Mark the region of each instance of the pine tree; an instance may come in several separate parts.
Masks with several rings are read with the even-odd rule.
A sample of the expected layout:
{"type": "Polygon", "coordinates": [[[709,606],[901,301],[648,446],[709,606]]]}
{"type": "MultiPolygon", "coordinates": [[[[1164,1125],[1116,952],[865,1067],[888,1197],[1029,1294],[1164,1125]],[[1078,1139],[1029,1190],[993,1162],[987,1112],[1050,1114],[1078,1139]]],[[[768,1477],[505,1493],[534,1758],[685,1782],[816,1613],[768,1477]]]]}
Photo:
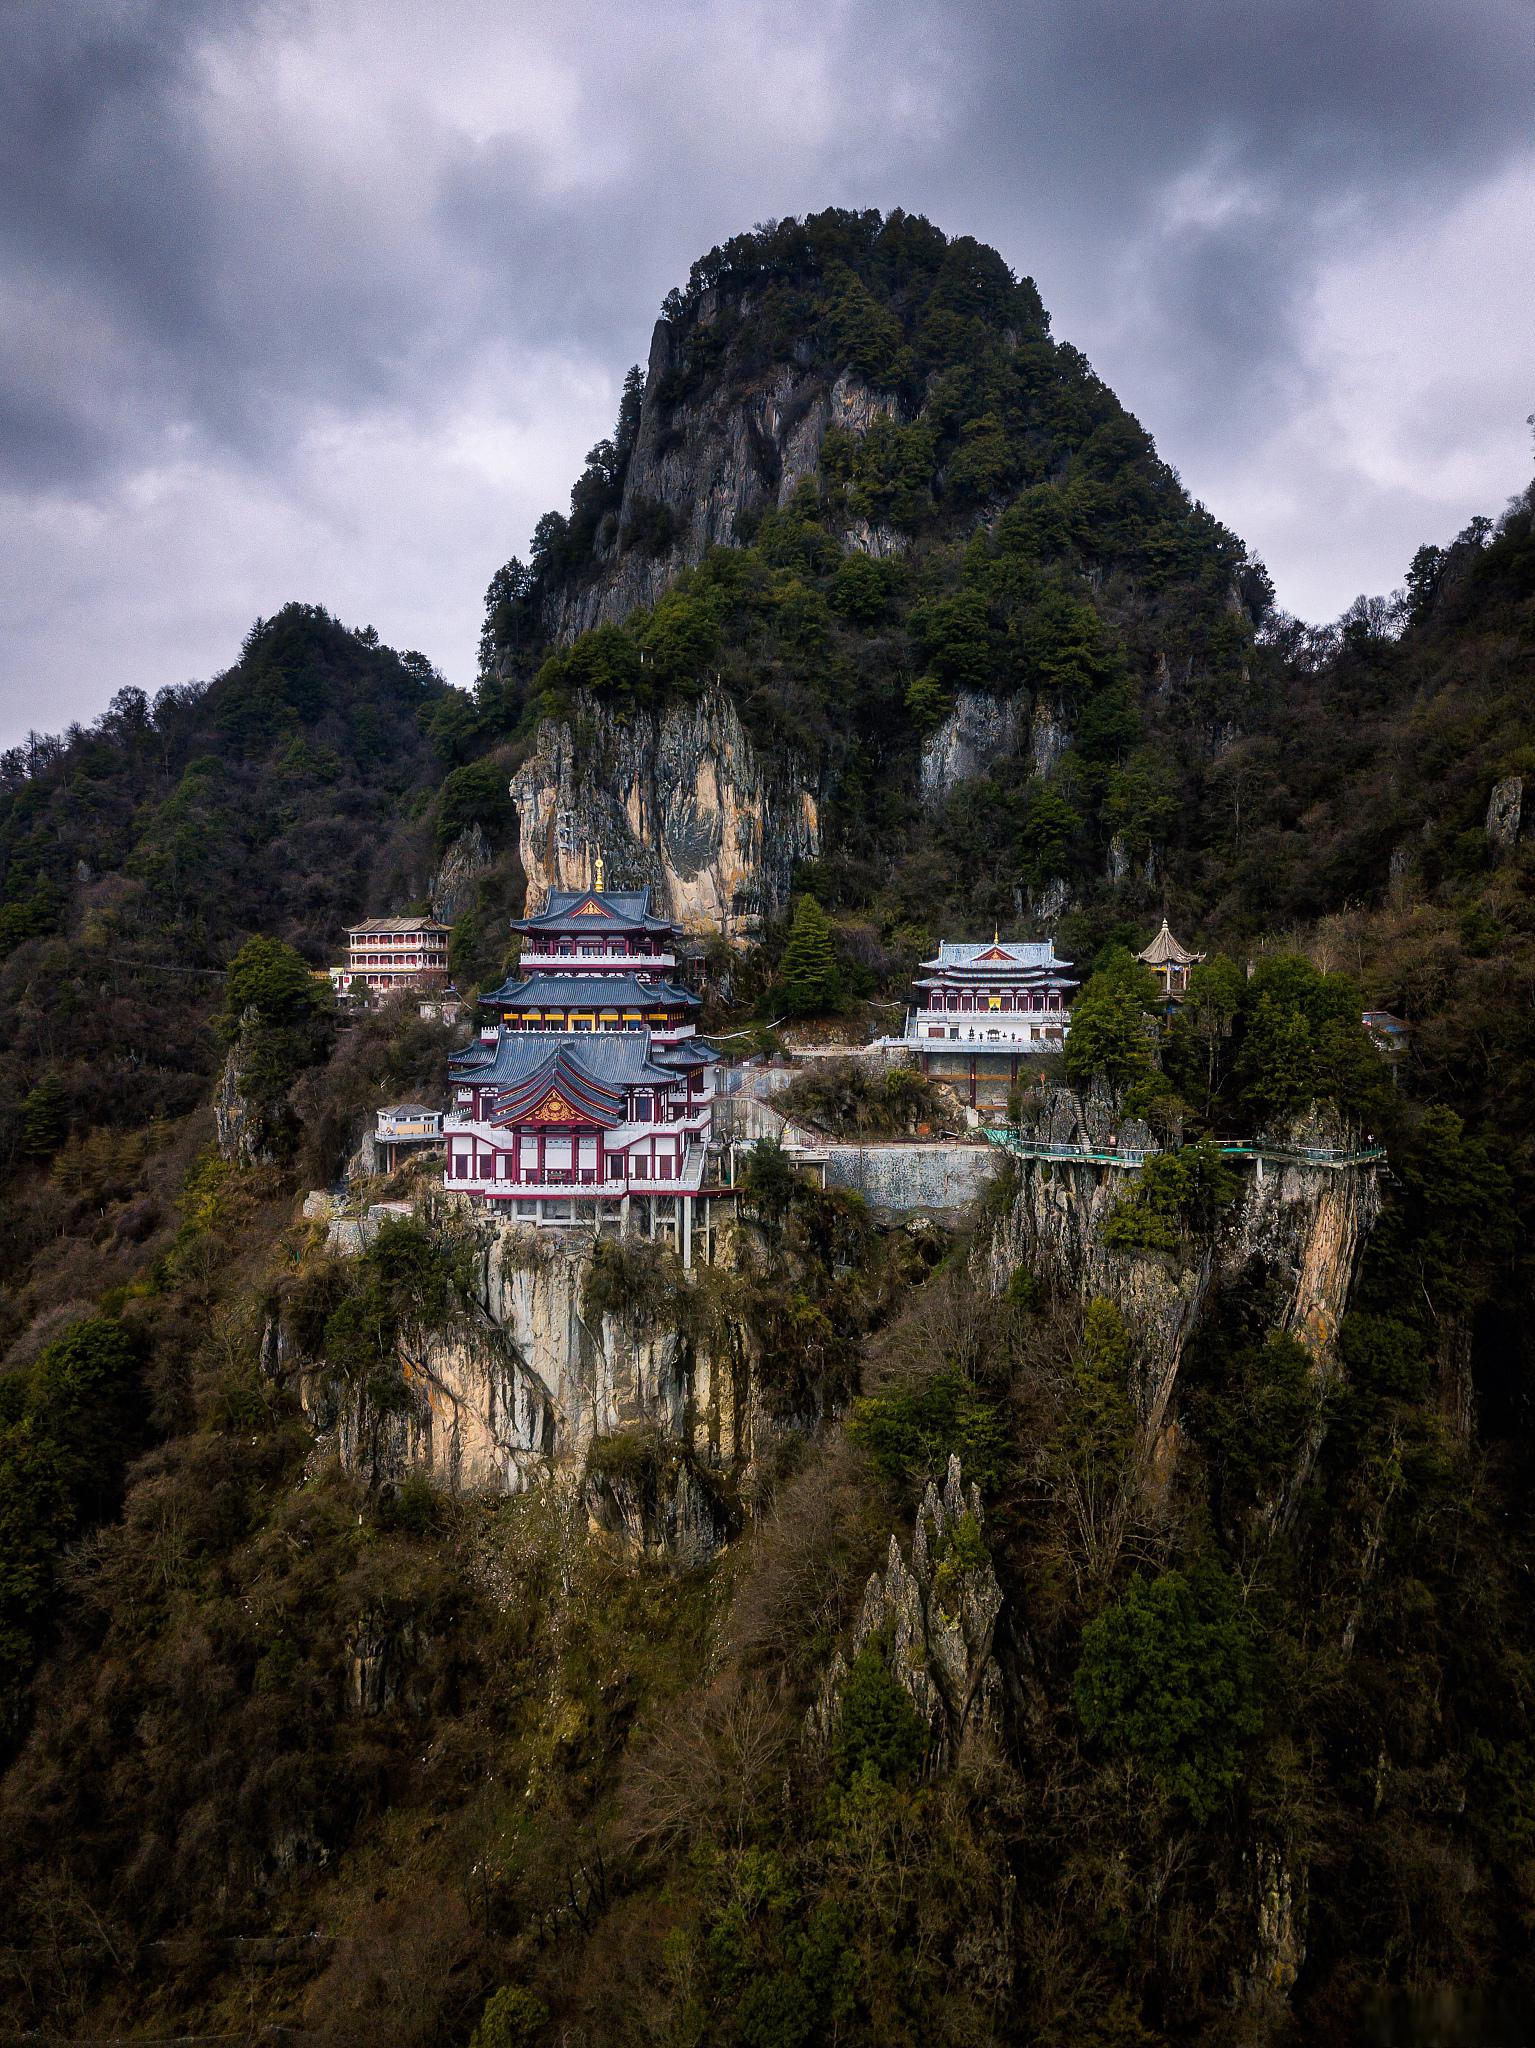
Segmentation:
{"type": "Polygon", "coordinates": [[[808,894],[799,897],[793,923],[779,968],[778,999],[789,1015],[802,1016],[818,1014],[834,1007],[842,991],[829,923],[818,901],[808,894]]]}
{"type": "Polygon", "coordinates": [[[23,1157],[34,1159],[49,1158],[63,1141],[68,1129],[68,1105],[63,1087],[57,1076],[50,1074],[44,1076],[23,1100],[20,1107],[19,1149],[23,1157]]]}

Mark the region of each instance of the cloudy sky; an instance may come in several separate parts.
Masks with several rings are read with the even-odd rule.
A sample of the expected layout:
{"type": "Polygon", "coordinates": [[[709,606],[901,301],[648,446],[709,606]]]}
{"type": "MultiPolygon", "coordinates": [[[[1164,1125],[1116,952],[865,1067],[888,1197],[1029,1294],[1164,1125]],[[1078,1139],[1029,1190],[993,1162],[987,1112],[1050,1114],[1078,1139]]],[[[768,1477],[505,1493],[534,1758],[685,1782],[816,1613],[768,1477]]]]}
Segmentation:
{"type": "Polygon", "coordinates": [[[0,742],[95,713],[126,682],[152,690],[227,666],[250,619],[296,596],[428,654],[454,682],[470,682],[484,586],[546,508],[563,505],[586,448],[611,426],[624,367],[644,356],[659,300],[709,245],[754,222],[829,205],[903,207],[988,241],[1038,282],[1058,333],[1084,349],[1198,495],[1266,557],[1286,608],[1316,619],[1396,582],[1419,541],[1445,538],[1528,481],[1535,391],[1535,13],[1521,0],[607,0],[0,0],[0,742]]]}

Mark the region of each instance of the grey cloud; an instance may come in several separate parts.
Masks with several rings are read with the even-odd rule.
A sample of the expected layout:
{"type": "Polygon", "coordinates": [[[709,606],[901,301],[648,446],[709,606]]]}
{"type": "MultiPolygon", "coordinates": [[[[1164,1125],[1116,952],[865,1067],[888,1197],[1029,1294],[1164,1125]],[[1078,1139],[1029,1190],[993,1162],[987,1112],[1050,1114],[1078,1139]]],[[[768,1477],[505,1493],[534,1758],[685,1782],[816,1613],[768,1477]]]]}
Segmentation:
{"type": "MultiPolygon", "coordinates": [[[[1316,280],[1331,259],[1368,254],[1404,222],[1437,220],[1527,144],[1535,55],[1525,0],[1277,0],[1244,8],[1203,0],[657,0],[639,18],[608,0],[440,0],[407,69],[388,61],[423,18],[411,0],[76,0],[56,6],[0,3],[0,468],[14,519],[40,504],[94,505],[109,528],[138,480],[169,462],[202,467],[212,516],[238,529],[234,476],[275,502],[290,492],[305,565],[325,570],[301,507],[303,437],[397,432],[426,449],[459,392],[505,361],[504,417],[523,417],[538,364],[564,363],[588,416],[559,424],[580,445],[609,425],[603,392],[645,348],[660,298],[706,247],[756,220],[831,204],[904,206],[995,243],[1185,468],[1221,481],[1241,440],[1316,403],[1308,330],[1316,280]],[[433,68],[473,51],[472,116],[433,68]]],[[[230,581],[230,632],[289,594],[230,581]]],[[[514,501],[563,502],[569,474],[516,476],[514,501]]],[[[380,562],[381,583],[439,576],[426,545],[419,563],[380,562]]],[[[478,585],[524,534],[487,532],[478,585]]],[[[329,571],[350,589],[354,568],[332,530],[329,571]]],[[[105,569],[92,586],[104,608],[124,601],[105,569]]],[[[12,665],[52,658],[16,645],[12,665]]]]}

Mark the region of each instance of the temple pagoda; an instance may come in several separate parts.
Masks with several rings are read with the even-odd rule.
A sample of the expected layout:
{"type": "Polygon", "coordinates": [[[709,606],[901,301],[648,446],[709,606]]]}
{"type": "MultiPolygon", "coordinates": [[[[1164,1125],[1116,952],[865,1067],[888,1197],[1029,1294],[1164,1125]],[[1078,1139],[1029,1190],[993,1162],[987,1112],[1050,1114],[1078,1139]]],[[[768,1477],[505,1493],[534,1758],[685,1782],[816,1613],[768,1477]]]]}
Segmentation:
{"type": "Polygon", "coordinates": [[[679,928],[650,911],[648,890],[612,892],[601,890],[553,892],[543,910],[512,925],[523,937],[519,968],[502,986],[480,997],[483,1039],[493,1040],[498,1030],[576,1034],[604,1031],[649,1031],[658,1043],[673,1044],[693,1034],[699,998],[673,979],[679,928]]]}
{"type": "Polygon", "coordinates": [[[1068,971],[1072,963],[1056,956],[1051,940],[1002,940],[995,933],[992,943],[942,941],[935,958],[923,962],[915,984],[919,1000],[907,1020],[905,1035],[925,1073],[949,1082],[974,1105],[1004,1103],[1028,1059],[1061,1049],[1069,1028],[1067,1006],[1077,982],[1068,971]]]}
{"type": "Polygon", "coordinates": [[[524,939],[519,968],[501,987],[482,997],[479,1038],[450,1059],[455,1108],[445,1121],[446,1185],[535,1224],[626,1229],[671,1239],[690,1263],[702,1204],[706,1227],[709,1197],[705,1174],[717,1053],[695,1037],[699,998],[673,979],[680,928],[651,910],[649,891],[606,891],[599,863],[596,889],[553,892],[540,912],[513,924],[524,939]]]}
{"type": "Polygon", "coordinates": [[[1180,1001],[1186,989],[1190,969],[1204,960],[1205,954],[1189,952],[1172,934],[1165,916],[1158,932],[1148,946],[1137,955],[1138,960],[1152,971],[1168,1003],[1180,1001]]]}

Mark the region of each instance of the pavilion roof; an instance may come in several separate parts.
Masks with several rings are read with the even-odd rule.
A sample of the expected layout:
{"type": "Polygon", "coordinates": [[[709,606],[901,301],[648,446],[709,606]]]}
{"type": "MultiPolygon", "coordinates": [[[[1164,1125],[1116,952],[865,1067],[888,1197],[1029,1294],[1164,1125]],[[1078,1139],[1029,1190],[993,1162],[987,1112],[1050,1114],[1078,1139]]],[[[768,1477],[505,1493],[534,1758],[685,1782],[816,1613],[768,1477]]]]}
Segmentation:
{"type": "Polygon", "coordinates": [[[1168,921],[1164,916],[1159,930],[1151,942],[1137,957],[1143,963],[1153,967],[1168,965],[1188,966],[1201,962],[1205,956],[1187,951],[1171,933],[1168,921]]]}
{"type": "Polygon", "coordinates": [[[624,1087],[646,1082],[675,1081],[675,1072],[653,1063],[649,1032],[597,1032],[576,1036],[561,1032],[502,1031],[492,1047],[473,1042],[449,1058],[453,1078],[480,1086],[521,1084],[566,1050],[592,1082],[609,1087],[624,1087]]]}
{"type": "Polygon", "coordinates": [[[532,1008],[546,1005],[603,1008],[674,1006],[699,1007],[700,997],[674,983],[621,972],[598,972],[552,975],[541,971],[525,976],[511,976],[502,986],[479,997],[480,1004],[514,1008],[532,1008]]]}
{"type": "Polygon", "coordinates": [[[552,891],[539,912],[513,922],[512,929],[527,932],[644,933],[671,934],[677,929],[671,920],[656,915],[651,908],[649,886],[633,891],[552,891]]]}

